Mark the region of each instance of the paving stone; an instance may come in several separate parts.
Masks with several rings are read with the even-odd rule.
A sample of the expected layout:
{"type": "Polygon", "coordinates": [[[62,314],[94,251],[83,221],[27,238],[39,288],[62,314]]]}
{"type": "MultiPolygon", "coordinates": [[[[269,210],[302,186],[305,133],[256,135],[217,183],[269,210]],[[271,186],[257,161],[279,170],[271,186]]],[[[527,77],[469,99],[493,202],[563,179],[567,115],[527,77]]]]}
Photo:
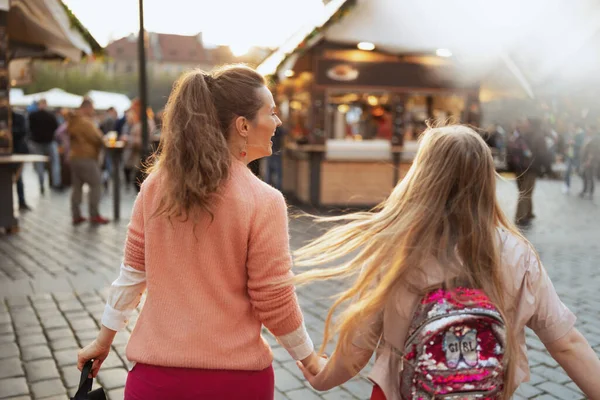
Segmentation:
{"type": "Polygon", "coordinates": [[[127,377],[127,371],[125,368],[105,369],[102,368],[98,375],[98,379],[104,389],[109,390],[124,387],[127,377]]]}
{"type": "Polygon", "coordinates": [[[11,309],[13,308],[30,307],[30,302],[28,297],[26,296],[11,296],[6,299],[7,306],[8,305],[11,309]]]}
{"type": "Polygon", "coordinates": [[[35,399],[46,399],[47,397],[54,396],[63,395],[64,399],[66,396],[66,389],[60,379],[52,379],[33,383],[31,386],[31,390],[33,395],[35,399]]]}
{"type": "Polygon", "coordinates": [[[65,318],[69,321],[72,321],[80,319],[85,319],[90,318],[89,313],[88,311],[82,310],[79,310],[75,311],[69,311],[64,313],[65,318]]]}
{"type": "Polygon", "coordinates": [[[295,389],[300,389],[304,387],[303,383],[291,374],[291,373],[284,369],[275,369],[275,384],[276,388],[282,392],[286,392],[295,389]]]}
{"type": "Polygon", "coordinates": [[[116,352],[112,351],[111,351],[108,356],[104,361],[102,365],[102,369],[120,368],[124,367],[123,361],[120,359],[116,352]]]}
{"type": "Polygon", "coordinates": [[[73,330],[78,331],[93,330],[97,330],[99,329],[94,320],[88,316],[87,318],[83,319],[84,318],[73,320],[69,319],[69,322],[73,330]]]}
{"type": "Polygon", "coordinates": [[[280,347],[278,348],[273,349],[273,358],[278,361],[281,362],[286,362],[291,360],[291,358],[289,354],[285,348],[280,347]]]}
{"type": "Polygon", "coordinates": [[[61,378],[56,367],[54,360],[39,360],[35,361],[25,362],[25,368],[28,382],[36,382],[49,379],[54,379],[61,378]]]}
{"type": "Polygon", "coordinates": [[[40,302],[34,302],[34,307],[38,313],[42,313],[40,312],[45,311],[47,312],[51,310],[58,312],[58,308],[56,304],[52,301],[54,300],[48,300],[50,301],[40,302]]]}
{"type": "Polygon", "coordinates": [[[20,347],[25,347],[33,345],[46,344],[47,342],[46,337],[42,334],[35,334],[31,335],[21,337],[18,337],[18,342],[20,347]]]}
{"type": "Polygon", "coordinates": [[[97,337],[98,331],[98,330],[94,331],[85,331],[75,332],[75,335],[79,342],[82,343],[87,344],[87,342],[91,341],[97,337]]]}
{"type": "Polygon", "coordinates": [[[568,383],[564,386],[574,391],[583,395],[583,393],[579,387],[573,382],[569,382],[571,383],[568,383]]]}
{"type": "Polygon", "coordinates": [[[0,398],[7,398],[11,396],[16,396],[25,395],[29,394],[29,390],[26,379],[23,376],[18,378],[0,379],[0,398]]]}
{"type": "Polygon", "coordinates": [[[77,387],[79,384],[81,373],[75,366],[70,366],[66,367],[59,367],[60,373],[65,386],[70,389],[70,388],[77,387]]]}
{"type": "Polygon", "coordinates": [[[36,326],[40,324],[40,322],[37,317],[34,313],[29,314],[20,314],[16,313],[15,317],[13,317],[13,322],[15,326],[16,327],[21,328],[25,328],[33,326],[36,326]]]}
{"type": "Polygon", "coordinates": [[[309,390],[310,389],[302,388],[304,389],[299,389],[293,390],[286,392],[286,396],[291,400],[322,400],[322,398],[318,396],[314,393],[309,390]]]}
{"type": "Polygon", "coordinates": [[[534,398],[537,400],[555,400],[560,399],[549,394],[545,394],[534,398]]]}
{"type": "Polygon", "coordinates": [[[19,357],[20,353],[19,348],[16,343],[12,342],[8,342],[10,343],[6,343],[0,344],[0,359],[4,359],[14,357],[19,357]]]}
{"type": "Polygon", "coordinates": [[[0,334],[13,333],[14,331],[12,325],[12,323],[2,323],[4,324],[0,324],[0,334]]]}
{"type": "Polygon", "coordinates": [[[66,366],[73,365],[77,364],[77,349],[66,349],[64,350],[58,350],[53,353],[55,361],[58,366],[66,366]]]}
{"type": "Polygon", "coordinates": [[[108,400],[123,400],[124,398],[124,388],[119,388],[121,389],[117,389],[109,390],[107,394],[108,398],[108,400]]]}
{"type": "Polygon", "coordinates": [[[294,360],[283,363],[282,366],[293,375],[297,377],[298,379],[303,380],[305,379],[302,373],[298,367],[297,367],[296,363],[294,360]]]}
{"type": "Polygon", "coordinates": [[[129,332],[125,331],[121,331],[119,332],[118,332],[113,343],[115,345],[125,345],[129,342],[130,336],[129,332]]]}
{"type": "Polygon", "coordinates": [[[60,310],[64,312],[73,311],[80,311],[84,310],[83,306],[79,301],[75,300],[73,301],[66,302],[62,303],[60,301],[58,305],[60,309],[60,310]]]}
{"type": "Polygon", "coordinates": [[[72,331],[68,328],[59,328],[57,329],[50,329],[46,331],[46,334],[49,340],[51,341],[68,338],[74,338],[74,335],[72,331]]]}
{"type": "MultiPolygon", "coordinates": [[[[544,366],[540,366],[535,367],[531,368],[531,372],[532,372],[545,378],[549,381],[560,383],[566,383],[570,381],[570,378],[566,374],[561,371],[563,370],[554,369],[544,366]]],[[[536,386],[540,386],[537,383],[536,386]]]]}
{"type": "Polygon", "coordinates": [[[52,341],[50,341],[50,348],[54,351],[68,349],[72,348],[76,348],[76,349],[80,347],[77,341],[72,337],[68,338],[64,338],[52,341]]]}
{"type": "Polygon", "coordinates": [[[538,384],[538,388],[552,394],[552,395],[564,400],[578,400],[584,398],[580,393],[571,390],[563,385],[557,383],[551,382],[546,382],[539,385],[538,384]]]}
{"type": "Polygon", "coordinates": [[[43,330],[40,324],[38,323],[37,325],[23,326],[16,326],[15,332],[16,331],[17,337],[26,336],[37,334],[42,334],[43,330]]]}
{"type": "Polygon", "coordinates": [[[324,400],[356,400],[357,398],[348,392],[342,389],[338,388],[331,391],[324,393],[322,396],[324,400]]]}
{"type": "Polygon", "coordinates": [[[34,346],[22,347],[22,357],[23,361],[33,361],[43,359],[52,359],[52,354],[48,345],[36,345],[34,346]]]}
{"type": "Polygon", "coordinates": [[[19,358],[14,357],[14,358],[3,359],[0,363],[0,379],[15,377],[23,376],[24,374],[21,361],[19,358]]]}
{"type": "Polygon", "coordinates": [[[521,395],[526,398],[530,398],[539,395],[543,391],[527,383],[522,383],[518,388],[516,392],[517,395],[521,395]]]}
{"type": "Polygon", "coordinates": [[[360,398],[370,398],[372,391],[372,384],[364,379],[355,378],[350,381],[344,384],[343,388],[348,391],[360,398]]]}
{"type": "Polygon", "coordinates": [[[51,314],[53,315],[41,317],[41,322],[42,326],[46,329],[61,328],[68,328],[69,326],[67,322],[62,315],[58,314],[51,314]]]}
{"type": "Polygon", "coordinates": [[[13,333],[10,333],[6,334],[0,334],[0,344],[2,344],[16,342],[16,338],[14,334],[13,333]]]}

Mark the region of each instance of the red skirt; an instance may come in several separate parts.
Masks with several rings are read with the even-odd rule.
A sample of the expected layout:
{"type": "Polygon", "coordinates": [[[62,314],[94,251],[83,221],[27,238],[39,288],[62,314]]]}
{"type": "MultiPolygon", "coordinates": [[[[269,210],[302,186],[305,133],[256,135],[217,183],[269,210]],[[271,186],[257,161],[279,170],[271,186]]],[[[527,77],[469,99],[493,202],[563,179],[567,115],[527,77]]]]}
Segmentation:
{"type": "Polygon", "coordinates": [[[272,366],[260,371],[209,370],[199,369],[163,367],[137,363],[127,376],[124,400],[157,400],[172,399],[185,400],[208,399],[231,400],[243,399],[254,400],[274,400],[274,372],[272,366]]]}
{"type": "Polygon", "coordinates": [[[378,385],[374,385],[372,393],[370,400],[386,400],[386,399],[385,395],[381,389],[378,385]]]}

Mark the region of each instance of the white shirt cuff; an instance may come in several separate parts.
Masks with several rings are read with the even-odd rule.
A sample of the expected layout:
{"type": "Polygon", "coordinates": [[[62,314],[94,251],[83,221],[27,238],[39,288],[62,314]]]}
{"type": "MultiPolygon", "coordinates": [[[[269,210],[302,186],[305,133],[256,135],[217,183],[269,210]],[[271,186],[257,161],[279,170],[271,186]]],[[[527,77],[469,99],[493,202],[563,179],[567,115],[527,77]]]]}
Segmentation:
{"type": "Polygon", "coordinates": [[[120,331],[127,325],[132,314],[135,309],[123,310],[123,311],[115,309],[108,304],[106,304],[102,318],[101,323],[108,328],[115,331],[120,331]]]}
{"type": "Polygon", "coordinates": [[[314,346],[312,341],[306,330],[304,322],[300,327],[294,331],[288,334],[276,337],[276,339],[288,352],[294,360],[302,360],[308,357],[314,350],[314,346]]]}

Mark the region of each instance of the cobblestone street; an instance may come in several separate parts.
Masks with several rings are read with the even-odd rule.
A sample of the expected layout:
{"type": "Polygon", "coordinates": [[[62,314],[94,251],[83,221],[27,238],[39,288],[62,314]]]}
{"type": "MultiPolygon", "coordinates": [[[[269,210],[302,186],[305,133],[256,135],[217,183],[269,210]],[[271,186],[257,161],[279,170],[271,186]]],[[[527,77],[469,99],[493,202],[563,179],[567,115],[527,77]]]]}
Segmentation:
{"type": "MultiPolygon", "coordinates": [[[[103,310],[107,287],[117,276],[132,203],[135,195],[133,191],[123,191],[122,217],[120,221],[95,228],[85,224],[75,228],[71,224],[69,208],[70,190],[63,193],[50,192],[41,198],[32,170],[29,165],[25,172],[27,200],[35,210],[21,216],[21,231],[13,236],[0,235],[0,399],[64,399],[73,394],[79,379],[79,372],[75,366],[77,348],[96,336],[103,310]]],[[[542,180],[537,183],[534,200],[536,219],[526,234],[536,247],[562,299],[578,317],[577,326],[600,355],[600,295],[600,207],[592,201],[561,194],[562,182],[542,180]]],[[[276,399],[304,400],[369,399],[372,385],[363,377],[356,378],[342,387],[323,393],[314,392],[302,378],[294,362],[270,335],[265,334],[273,347],[276,376],[276,399]]],[[[517,398],[562,399],[580,399],[584,397],[532,333],[527,333],[532,381],[521,386],[517,398]]],[[[339,290],[338,283],[327,282],[300,288],[299,296],[309,331],[316,344],[320,342],[330,295],[339,290]]],[[[122,400],[128,365],[125,355],[125,346],[135,322],[134,317],[127,330],[118,334],[114,343],[114,350],[104,364],[97,381],[106,391],[111,400],[122,400]]],[[[293,250],[317,234],[320,229],[303,219],[292,218],[290,225],[293,250]]],[[[500,181],[498,191],[503,207],[513,217],[517,192],[513,181],[500,181]]],[[[110,195],[104,195],[101,210],[105,216],[112,217],[112,205],[110,195]]],[[[580,180],[575,178],[574,189],[580,189],[580,180]]]]}

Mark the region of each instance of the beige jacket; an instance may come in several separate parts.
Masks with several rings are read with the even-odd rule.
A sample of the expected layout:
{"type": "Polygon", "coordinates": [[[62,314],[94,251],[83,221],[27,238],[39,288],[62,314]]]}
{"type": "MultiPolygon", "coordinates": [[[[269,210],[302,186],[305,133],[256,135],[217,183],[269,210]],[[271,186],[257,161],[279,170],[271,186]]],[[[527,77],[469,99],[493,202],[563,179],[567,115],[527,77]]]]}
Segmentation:
{"type": "MultiPolygon", "coordinates": [[[[576,317],[560,300],[544,267],[538,262],[533,250],[518,238],[502,230],[499,235],[502,242],[502,260],[505,267],[506,280],[509,284],[506,295],[509,306],[507,316],[512,322],[512,327],[517,333],[516,338],[520,347],[515,376],[515,387],[530,379],[525,339],[525,327],[531,328],[538,336],[543,343],[550,343],[561,338],[571,330],[575,323],[576,317]]],[[[369,375],[370,379],[381,387],[388,400],[400,400],[398,384],[400,373],[401,355],[414,311],[421,296],[410,291],[406,288],[389,300],[385,308],[375,320],[365,326],[365,331],[357,333],[354,343],[360,348],[374,348],[363,345],[374,338],[382,338],[377,354],[375,363],[369,375]]],[[[438,264],[432,263],[427,268],[427,276],[421,276],[423,289],[440,284],[443,280],[443,268],[438,264]]],[[[331,376],[334,381],[342,365],[328,365],[327,370],[333,372],[331,376]]],[[[365,352],[357,349],[357,358],[365,359],[365,352]]]]}

